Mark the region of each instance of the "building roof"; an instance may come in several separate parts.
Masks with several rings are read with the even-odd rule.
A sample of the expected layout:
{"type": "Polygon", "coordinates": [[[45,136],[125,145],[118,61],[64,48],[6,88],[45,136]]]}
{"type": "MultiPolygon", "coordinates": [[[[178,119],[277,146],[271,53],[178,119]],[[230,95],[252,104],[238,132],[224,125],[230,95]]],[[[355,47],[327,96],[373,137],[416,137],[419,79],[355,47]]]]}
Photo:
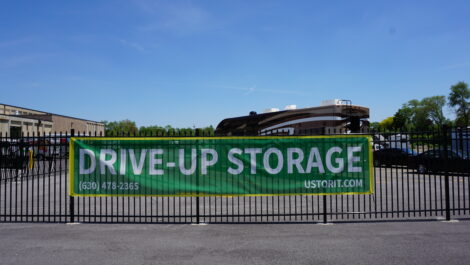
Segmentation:
{"type": "Polygon", "coordinates": [[[0,105],[2,105],[10,107],[18,108],[30,111],[41,112],[44,114],[21,115],[6,115],[9,116],[14,116],[26,118],[43,120],[48,121],[52,121],[52,117],[47,118],[46,116],[48,115],[52,115],[57,116],[68,118],[90,122],[102,124],[101,122],[94,121],[75,117],[58,114],[47,112],[42,111],[18,106],[0,103],[0,105]]]}
{"type": "Polygon", "coordinates": [[[230,132],[235,135],[239,133],[253,135],[257,135],[260,130],[283,122],[312,117],[331,116],[346,117],[356,117],[362,119],[369,118],[369,109],[365,107],[354,105],[327,105],[329,106],[324,106],[278,111],[231,118],[223,119],[218,125],[215,132],[219,135],[225,135],[230,132]]]}

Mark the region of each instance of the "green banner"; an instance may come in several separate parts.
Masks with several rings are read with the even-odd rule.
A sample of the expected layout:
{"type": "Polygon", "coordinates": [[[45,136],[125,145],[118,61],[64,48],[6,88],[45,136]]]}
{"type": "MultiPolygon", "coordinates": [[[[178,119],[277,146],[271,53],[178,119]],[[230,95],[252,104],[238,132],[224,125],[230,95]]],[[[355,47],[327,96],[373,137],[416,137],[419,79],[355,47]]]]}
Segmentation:
{"type": "Polygon", "coordinates": [[[214,195],[237,196],[336,194],[369,194],[373,192],[373,179],[371,141],[369,136],[306,136],[304,137],[219,137],[189,138],[138,138],[72,137],[70,144],[70,195],[75,196],[210,196],[214,195]]]}

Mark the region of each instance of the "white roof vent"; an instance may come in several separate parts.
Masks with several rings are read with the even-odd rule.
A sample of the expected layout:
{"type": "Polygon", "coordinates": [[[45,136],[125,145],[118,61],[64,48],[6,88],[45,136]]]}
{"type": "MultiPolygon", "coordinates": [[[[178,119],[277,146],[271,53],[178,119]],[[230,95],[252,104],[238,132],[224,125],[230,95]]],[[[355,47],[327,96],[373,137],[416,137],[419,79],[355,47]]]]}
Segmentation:
{"type": "Polygon", "coordinates": [[[297,106],[295,105],[288,105],[283,109],[288,110],[293,110],[297,109],[297,106]]]}
{"type": "Polygon", "coordinates": [[[332,99],[330,100],[326,100],[322,101],[321,106],[340,105],[344,105],[346,103],[342,100],[338,99],[332,99]]]}
{"type": "Polygon", "coordinates": [[[265,110],[264,113],[278,112],[279,110],[279,108],[269,108],[265,110]]]}

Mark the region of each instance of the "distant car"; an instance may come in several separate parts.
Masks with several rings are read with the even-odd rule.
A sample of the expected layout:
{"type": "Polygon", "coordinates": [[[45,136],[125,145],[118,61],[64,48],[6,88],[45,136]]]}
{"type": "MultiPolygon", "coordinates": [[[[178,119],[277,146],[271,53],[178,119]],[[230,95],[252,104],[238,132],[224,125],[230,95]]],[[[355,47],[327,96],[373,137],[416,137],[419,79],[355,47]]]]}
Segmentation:
{"type": "Polygon", "coordinates": [[[379,134],[374,134],[373,136],[372,134],[373,142],[373,150],[376,151],[387,147],[386,144],[386,138],[383,136],[379,134]]]}
{"type": "Polygon", "coordinates": [[[374,158],[374,166],[378,167],[383,165],[387,166],[398,165],[408,165],[411,157],[418,155],[415,151],[407,148],[384,148],[373,152],[374,158]]]}
{"type": "Polygon", "coordinates": [[[60,154],[59,146],[58,144],[50,143],[52,142],[48,139],[38,138],[40,139],[34,139],[29,142],[29,146],[30,145],[34,155],[37,159],[43,159],[56,157],[60,154]]]}
{"type": "Polygon", "coordinates": [[[466,156],[459,153],[451,150],[437,149],[432,149],[424,152],[414,157],[410,162],[410,167],[416,169],[419,173],[434,172],[441,172],[447,170],[450,172],[455,172],[470,173],[470,159],[466,156]],[[447,159],[445,158],[447,155],[447,159]]]}

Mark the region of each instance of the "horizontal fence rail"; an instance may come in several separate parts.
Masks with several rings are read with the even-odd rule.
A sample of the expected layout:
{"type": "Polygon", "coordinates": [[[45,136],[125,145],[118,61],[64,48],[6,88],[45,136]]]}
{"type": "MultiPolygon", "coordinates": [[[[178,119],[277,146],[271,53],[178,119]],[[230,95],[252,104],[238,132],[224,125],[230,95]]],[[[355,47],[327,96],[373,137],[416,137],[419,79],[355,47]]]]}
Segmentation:
{"type": "MultiPolygon", "coordinates": [[[[463,218],[470,217],[470,157],[469,129],[444,128],[436,131],[420,132],[363,132],[358,134],[371,136],[373,153],[374,194],[340,195],[207,196],[172,196],[154,197],[150,196],[94,197],[70,197],[69,192],[69,144],[71,136],[90,137],[103,137],[99,135],[74,132],[45,135],[26,135],[16,138],[0,134],[0,222],[86,222],[109,223],[242,223],[327,222],[463,218]]],[[[297,131],[295,135],[344,135],[344,131],[322,129],[297,131]]],[[[121,137],[191,137],[196,135],[173,134],[175,135],[115,135],[121,137]]],[[[273,130],[262,134],[286,136],[286,132],[273,130]]]]}

